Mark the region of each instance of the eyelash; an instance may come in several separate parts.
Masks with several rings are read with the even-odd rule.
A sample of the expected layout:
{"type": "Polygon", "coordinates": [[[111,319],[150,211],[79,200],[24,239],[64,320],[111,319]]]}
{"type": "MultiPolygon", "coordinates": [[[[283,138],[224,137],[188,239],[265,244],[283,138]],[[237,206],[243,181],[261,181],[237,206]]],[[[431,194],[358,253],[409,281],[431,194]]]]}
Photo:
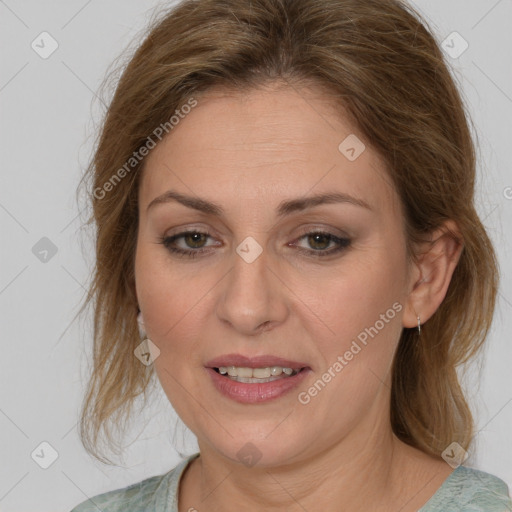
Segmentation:
{"type": "MultiPolygon", "coordinates": [[[[318,257],[326,257],[342,251],[350,246],[351,240],[347,238],[339,238],[330,233],[320,230],[315,231],[308,231],[302,234],[297,240],[313,235],[322,235],[328,238],[329,242],[334,242],[338,244],[338,247],[330,250],[310,250],[299,248],[299,251],[315,258],[318,257]]],[[[208,249],[201,248],[195,250],[191,249],[189,250],[173,247],[170,245],[178,239],[182,238],[186,235],[195,234],[210,236],[211,235],[207,232],[192,230],[183,232],[167,237],[161,237],[159,241],[170,252],[182,257],[197,258],[201,253],[209,252],[208,249]]]]}

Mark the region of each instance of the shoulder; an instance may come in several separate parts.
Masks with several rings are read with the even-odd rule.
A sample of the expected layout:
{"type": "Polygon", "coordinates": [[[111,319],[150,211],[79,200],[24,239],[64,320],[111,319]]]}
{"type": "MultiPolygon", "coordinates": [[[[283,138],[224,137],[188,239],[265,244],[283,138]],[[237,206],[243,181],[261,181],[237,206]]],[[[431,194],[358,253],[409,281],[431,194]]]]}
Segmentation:
{"type": "Polygon", "coordinates": [[[175,501],[179,478],[190,461],[198,455],[194,455],[179,463],[176,467],[164,474],[151,477],[123,488],[111,491],[92,497],[76,506],[70,512],[104,512],[140,512],[148,510],[154,512],[173,512],[173,506],[175,501]]]}
{"type": "Polygon", "coordinates": [[[509,495],[509,491],[506,483],[497,477],[485,472],[463,466],[459,466],[447,479],[436,493],[419,512],[512,512],[512,501],[509,495]]]}
{"type": "Polygon", "coordinates": [[[167,478],[165,478],[175,470],[171,470],[168,474],[152,477],[124,488],[111,491],[92,497],[73,508],[71,512],[97,512],[99,508],[103,512],[116,512],[138,510],[144,510],[151,505],[151,500],[154,499],[155,495],[165,482],[167,478]]]}

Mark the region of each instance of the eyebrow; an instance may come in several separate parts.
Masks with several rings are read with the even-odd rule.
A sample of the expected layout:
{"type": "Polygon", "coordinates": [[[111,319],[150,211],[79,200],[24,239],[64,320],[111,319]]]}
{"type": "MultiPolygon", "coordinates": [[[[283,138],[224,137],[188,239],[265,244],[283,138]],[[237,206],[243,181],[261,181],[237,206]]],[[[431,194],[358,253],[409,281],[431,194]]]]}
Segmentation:
{"type": "MultiPolygon", "coordinates": [[[[278,217],[284,217],[298,211],[302,211],[322,204],[326,204],[345,203],[355,205],[373,211],[368,203],[361,199],[357,198],[345,193],[324,193],[306,197],[283,201],[278,205],[277,212],[278,217]]],[[[222,216],[224,212],[223,208],[218,204],[196,197],[186,195],[170,190],[150,201],[147,210],[157,205],[172,202],[177,202],[189,208],[197,210],[207,214],[218,216],[222,216]]]]}

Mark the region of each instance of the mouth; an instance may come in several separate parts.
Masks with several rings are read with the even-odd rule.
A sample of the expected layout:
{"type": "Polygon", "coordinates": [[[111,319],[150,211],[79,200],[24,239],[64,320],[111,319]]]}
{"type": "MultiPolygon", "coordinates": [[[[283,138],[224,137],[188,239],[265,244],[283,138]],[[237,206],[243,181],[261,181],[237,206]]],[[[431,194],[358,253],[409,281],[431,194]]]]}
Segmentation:
{"type": "Polygon", "coordinates": [[[262,367],[254,368],[244,367],[228,366],[226,367],[215,367],[212,369],[219,374],[225,376],[233,381],[247,383],[264,383],[291,377],[296,375],[307,368],[305,367],[293,369],[289,367],[284,368],[280,366],[262,367]]]}
{"type": "Polygon", "coordinates": [[[272,356],[245,357],[235,353],[214,359],[205,365],[215,387],[222,395],[241,403],[258,403],[281,397],[297,386],[311,370],[307,364],[272,356]]]}

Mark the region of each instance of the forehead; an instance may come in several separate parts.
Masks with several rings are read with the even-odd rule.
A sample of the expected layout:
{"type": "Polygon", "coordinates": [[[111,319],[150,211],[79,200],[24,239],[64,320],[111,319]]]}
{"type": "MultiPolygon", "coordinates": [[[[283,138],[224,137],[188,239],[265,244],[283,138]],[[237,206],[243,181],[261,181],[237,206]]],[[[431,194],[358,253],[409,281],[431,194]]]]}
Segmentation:
{"type": "Polygon", "coordinates": [[[273,86],[241,92],[215,89],[197,96],[197,105],[176,124],[168,135],[151,152],[146,159],[139,197],[141,206],[146,205],[156,196],[170,189],[222,202],[224,200],[250,202],[256,207],[283,199],[284,195],[291,197],[305,196],[310,192],[340,192],[362,197],[378,210],[397,209],[397,199],[384,163],[377,152],[373,150],[331,97],[318,88],[310,87],[273,86]]]}

